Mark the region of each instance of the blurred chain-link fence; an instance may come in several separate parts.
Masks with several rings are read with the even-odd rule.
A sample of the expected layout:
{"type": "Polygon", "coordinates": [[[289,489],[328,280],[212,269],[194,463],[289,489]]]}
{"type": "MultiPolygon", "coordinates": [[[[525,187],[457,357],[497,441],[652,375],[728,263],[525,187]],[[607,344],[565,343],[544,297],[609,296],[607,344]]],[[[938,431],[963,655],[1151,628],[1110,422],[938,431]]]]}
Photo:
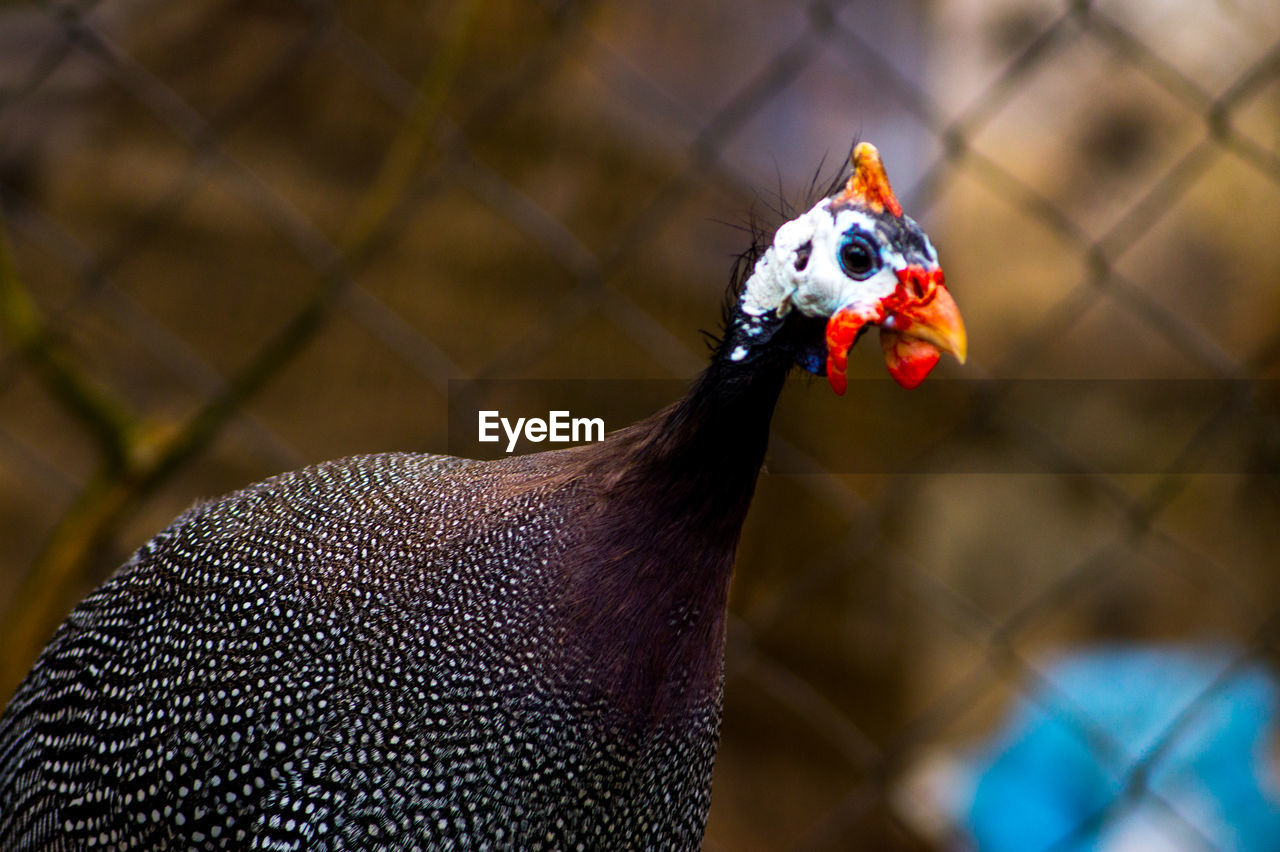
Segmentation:
{"type": "MultiPolygon", "coordinates": [[[[187,505],[297,465],[372,450],[445,451],[450,381],[484,379],[688,379],[707,358],[696,329],[711,328],[747,216],[801,201],[822,161],[830,174],[856,135],[879,145],[905,209],[930,230],[969,328],[971,363],[938,369],[959,413],[931,432],[932,413],[878,413],[883,366],[866,350],[851,356],[851,375],[868,381],[841,400],[799,376],[779,406],[770,463],[745,533],[734,587],[724,737],[717,768],[707,848],[938,848],[967,842],[939,813],[951,792],[928,767],[989,735],[1011,700],[1043,701],[1046,654],[1100,639],[1128,647],[1211,641],[1232,649],[1201,701],[1248,661],[1277,659],[1280,437],[1273,384],[1280,375],[1280,6],[1263,0],[1025,0],[592,2],[259,0],[0,2],[0,188],[6,244],[0,263],[0,587],[6,696],[55,626],[81,596],[187,505]],[[892,455],[898,433],[929,436],[904,469],[872,470],[835,461],[850,446],[892,455]]],[[[1218,848],[1196,817],[1146,783],[1163,747],[1128,755],[1116,745],[1124,790],[1090,818],[1094,827],[1154,799],[1176,848],[1218,848]]]]}

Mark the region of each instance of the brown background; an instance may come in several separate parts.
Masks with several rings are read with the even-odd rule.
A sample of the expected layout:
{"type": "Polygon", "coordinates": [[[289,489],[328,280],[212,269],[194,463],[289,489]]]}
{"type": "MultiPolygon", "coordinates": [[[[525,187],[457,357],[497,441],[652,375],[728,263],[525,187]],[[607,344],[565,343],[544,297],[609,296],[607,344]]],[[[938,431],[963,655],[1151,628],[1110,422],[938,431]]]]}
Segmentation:
{"type": "MultiPolygon", "coordinates": [[[[687,2],[103,0],[99,3],[0,3],[0,186],[11,263],[0,284],[0,591],[5,694],[73,602],[191,502],[321,458],[392,449],[445,451],[450,379],[606,379],[621,392],[635,379],[688,380],[707,357],[697,329],[712,329],[747,216],[801,200],[821,162],[828,176],[857,136],[880,146],[904,207],[930,230],[969,328],[970,365],[942,364],[933,380],[1036,380],[1029,396],[980,381],[956,386],[965,417],[880,410],[885,388],[835,399],[822,382],[798,377],[780,403],[771,462],[746,529],[733,596],[726,716],[707,842],[708,849],[928,847],[927,807],[903,792],[922,760],[981,738],[1045,652],[1085,640],[1230,638],[1272,657],[1280,439],[1269,381],[1280,376],[1280,5],[1262,0],[1147,2],[702,0],[687,2]],[[1045,380],[1115,380],[1119,392],[1160,379],[1246,382],[1239,405],[1223,409],[1145,409],[1063,389],[1058,406],[1044,407],[1045,380]],[[931,438],[912,473],[866,473],[840,462],[848,445],[894,455],[902,434],[931,438]]],[[[863,344],[850,360],[855,377],[884,377],[877,346],[863,344]]]]}

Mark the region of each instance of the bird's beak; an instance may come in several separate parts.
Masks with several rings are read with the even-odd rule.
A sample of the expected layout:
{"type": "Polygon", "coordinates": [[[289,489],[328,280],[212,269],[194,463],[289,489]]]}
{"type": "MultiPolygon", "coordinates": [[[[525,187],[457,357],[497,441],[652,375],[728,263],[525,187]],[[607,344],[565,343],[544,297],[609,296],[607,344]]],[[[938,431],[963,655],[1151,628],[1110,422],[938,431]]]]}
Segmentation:
{"type": "MultiPolygon", "coordinates": [[[[938,280],[926,283],[920,290],[926,295],[923,299],[909,300],[887,312],[881,323],[881,344],[890,374],[904,388],[913,388],[920,384],[936,364],[942,352],[950,353],[963,365],[967,354],[967,338],[963,322],[954,300],[942,282],[939,269],[938,280]]],[[[917,266],[899,273],[901,279],[906,272],[912,282],[906,288],[911,291],[926,273],[916,272],[917,266]]]]}
{"type": "Polygon", "coordinates": [[[828,363],[827,368],[828,379],[835,393],[842,395],[846,387],[847,353],[864,325],[871,323],[881,326],[881,344],[891,376],[904,388],[913,388],[920,384],[938,362],[942,352],[948,352],[964,363],[967,353],[967,338],[963,322],[954,300],[945,286],[941,268],[927,269],[914,265],[898,271],[899,286],[871,312],[844,308],[832,315],[827,324],[828,363]]]}

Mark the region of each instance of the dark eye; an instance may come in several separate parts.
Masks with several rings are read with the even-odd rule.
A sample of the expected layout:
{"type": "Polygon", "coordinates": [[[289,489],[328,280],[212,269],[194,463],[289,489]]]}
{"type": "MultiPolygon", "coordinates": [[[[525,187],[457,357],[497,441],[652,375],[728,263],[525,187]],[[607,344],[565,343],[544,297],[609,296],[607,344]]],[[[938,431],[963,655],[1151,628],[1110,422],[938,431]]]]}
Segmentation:
{"type": "Polygon", "coordinates": [[[855,234],[849,236],[839,249],[839,259],[841,267],[848,276],[857,279],[865,279],[879,268],[879,259],[875,249],[867,238],[860,235],[855,234]]]}

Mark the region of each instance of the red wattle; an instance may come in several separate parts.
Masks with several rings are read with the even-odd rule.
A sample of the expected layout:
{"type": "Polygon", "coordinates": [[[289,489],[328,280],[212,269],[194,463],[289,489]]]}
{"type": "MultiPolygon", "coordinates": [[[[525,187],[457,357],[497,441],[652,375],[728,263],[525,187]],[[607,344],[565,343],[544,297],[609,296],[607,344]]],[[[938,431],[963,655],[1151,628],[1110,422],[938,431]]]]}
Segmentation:
{"type": "Polygon", "coordinates": [[[941,354],[935,346],[922,340],[904,336],[897,331],[881,328],[881,344],[889,373],[901,387],[912,389],[921,384],[938,362],[941,354]]]}
{"type": "Polygon", "coordinates": [[[832,315],[829,319],[826,329],[827,357],[827,377],[832,390],[838,395],[843,395],[847,386],[846,372],[848,352],[854,343],[860,330],[867,321],[851,311],[841,310],[832,315]]]}

